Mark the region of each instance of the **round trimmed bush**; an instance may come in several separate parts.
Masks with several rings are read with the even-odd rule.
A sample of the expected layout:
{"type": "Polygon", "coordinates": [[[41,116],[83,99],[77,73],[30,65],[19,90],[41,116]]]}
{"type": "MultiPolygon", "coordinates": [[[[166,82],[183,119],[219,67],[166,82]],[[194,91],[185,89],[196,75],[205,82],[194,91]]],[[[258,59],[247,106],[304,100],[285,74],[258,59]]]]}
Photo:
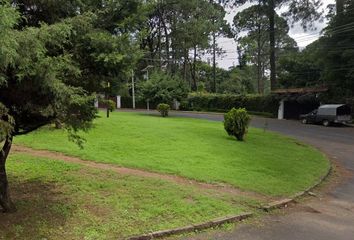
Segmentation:
{"type": "Polygon", "coordinates": [[[230,136],[234,136],[237,140],[242,141],[244,140],[244,136],[245,136],[248,130],[249,124],[251,119],[245,108],[233,108],[233,109],[224,115],[224,127],[227,132],[230,136]]]}
{"type": "Polygon", "coordinates": [[[160,113],[162,117],[167,117],[169,113],[170,107],[170,105],[162,103],[158,105],[157,108],[157,109],[160,113]]]}

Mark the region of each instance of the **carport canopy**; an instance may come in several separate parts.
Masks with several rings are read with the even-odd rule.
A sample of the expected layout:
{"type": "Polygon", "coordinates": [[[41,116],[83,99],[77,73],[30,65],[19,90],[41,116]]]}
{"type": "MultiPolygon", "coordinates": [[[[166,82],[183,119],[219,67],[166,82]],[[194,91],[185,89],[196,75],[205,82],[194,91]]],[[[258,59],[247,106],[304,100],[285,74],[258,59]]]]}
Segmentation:
{"type": "Polygon", "coordinates": [[[326,104],[328,105],[323,105],[319,107],[318,112],[318,114],[323,115],[350,115],[350,108],[348,105],[344,104],[326,104]]]}
{"type": "MultiPolygon", "coordinates": [[[[317,98],[317,94],[328,91],[328,87],[324,86],[316,86],[318,87],[313,87],[295,88],[277,89],[272,91],[272,95],[273,94],[279,95],[282,99],[280,102],[279,106],[278,115],[278,119],[284,119],[286,110],[285,102],[289,99],[298,99],[302,97],[307,96],[311,94],[316,94],[316,98],[317,98]]],[[[317,106],[319,105],[315,106],[311,109],[303,109],[299,112],[294,113],[293,115],[297,115],[297,116],[301,114],[308,113],[304,110],[307,110],[312,111],[313,109],[319,107],[317,106]]]]}

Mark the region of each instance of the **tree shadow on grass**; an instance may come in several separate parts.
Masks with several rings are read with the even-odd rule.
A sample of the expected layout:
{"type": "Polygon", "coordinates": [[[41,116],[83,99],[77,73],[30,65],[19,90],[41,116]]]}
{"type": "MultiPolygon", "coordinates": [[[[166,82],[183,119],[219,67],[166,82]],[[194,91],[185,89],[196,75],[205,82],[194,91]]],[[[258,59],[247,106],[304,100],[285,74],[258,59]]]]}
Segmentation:
{"type": "Polygon", "coordinates": [[[246,144],[248,139],[247,140],[247,135],[243,141],[238,141],[236,137],[232,136],[231,136],[226,135],[222,138],[229,142],[234,142],[236,144],[246,144]]]}
{"type": "Polygon", "coordinates": [[[17,207],[18,211],[12,214],[7,214],[0,212],[0,239],[46,239],[53,230],[57,230],[64,226],[67,220],[75,210],[74,205],[70,205],[69,199],[60,191],[60,187],[53,183],[45,183],[37,180],[35,181],[20,181],[14,177],[11,181],[11,190],[12,198],[17,207]]]}

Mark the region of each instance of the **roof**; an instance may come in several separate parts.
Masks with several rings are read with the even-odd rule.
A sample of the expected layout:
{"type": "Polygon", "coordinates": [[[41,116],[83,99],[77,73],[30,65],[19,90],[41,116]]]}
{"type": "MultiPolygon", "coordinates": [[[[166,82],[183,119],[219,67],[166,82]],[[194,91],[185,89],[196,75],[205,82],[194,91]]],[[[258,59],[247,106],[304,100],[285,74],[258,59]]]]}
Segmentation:
{"type": "Polygon", "coordinates": [[[321,87],[303,88],[295,88],[279,89],[273,90],[272,93],[279,94],[286,94],[293,93],[298,94],[315,93],[324,92],[328,91],[328,87],[322,86],[321,87]]]}
{"type": "Polygon", "coordinates": [[[324,109],[328,109],[335,108],[335,109],[346,105],[347,104],[328,104],[320,106],[320,108],[324,109]]]}

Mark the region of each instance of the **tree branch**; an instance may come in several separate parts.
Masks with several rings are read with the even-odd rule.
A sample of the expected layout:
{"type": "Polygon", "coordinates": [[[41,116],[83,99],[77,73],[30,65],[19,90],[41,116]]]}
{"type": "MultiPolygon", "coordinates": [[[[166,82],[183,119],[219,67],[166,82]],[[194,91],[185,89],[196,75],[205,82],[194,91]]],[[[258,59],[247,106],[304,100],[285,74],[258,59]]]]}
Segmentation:
{"type": "Polygon", "coordinates": [[[33,127],[32,128],[20,131],[16,131],[13,135],[14,136],[18,136],[27,134],[32,132],[48,124],[48,122],[44,122],[46,123],[42,123],[33,127]]]}

